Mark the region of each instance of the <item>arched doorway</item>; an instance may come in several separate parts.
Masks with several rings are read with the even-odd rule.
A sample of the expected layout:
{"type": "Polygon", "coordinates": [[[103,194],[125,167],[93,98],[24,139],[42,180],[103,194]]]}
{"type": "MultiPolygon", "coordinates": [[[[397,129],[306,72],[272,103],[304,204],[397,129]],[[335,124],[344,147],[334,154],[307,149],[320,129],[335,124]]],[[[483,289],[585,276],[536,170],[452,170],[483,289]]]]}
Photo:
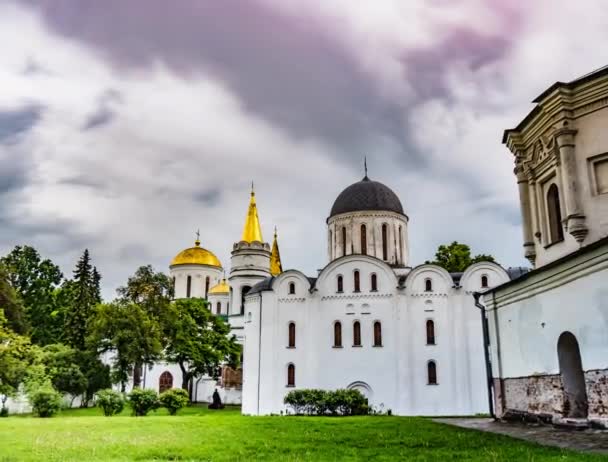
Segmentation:
{"type": "Polygon", "coordinates": [[[347,386],[347,389],[350,389],[359,391],[368,401],[369,402],[373,396],[373,392],[371,388],[367,383],[360,381],[356,381],[347,386]]]}
{"type": "Polygon", "coordinates": [[[159,393],[163,393],[163,392],[172,388],[173,386],[173,377],[171,373],[167,371],[165,371],[160,375],[159,382],[159,393]]]}
{"type": "Polygon", "coordinates": [[[578,341],[572,333],[568,332],[563,332],[559,338],[557,347],[561,378],[564,391],[564,416],[572,418],[587,418],[588,414],[588,404],[584,374],[578,341]]]}

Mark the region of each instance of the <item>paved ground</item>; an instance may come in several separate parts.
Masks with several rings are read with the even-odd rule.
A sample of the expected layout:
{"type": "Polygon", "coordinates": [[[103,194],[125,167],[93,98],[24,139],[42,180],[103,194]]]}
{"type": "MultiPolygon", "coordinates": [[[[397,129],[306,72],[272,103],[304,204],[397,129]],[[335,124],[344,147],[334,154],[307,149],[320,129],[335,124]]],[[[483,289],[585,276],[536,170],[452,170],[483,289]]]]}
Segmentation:
{"type": "Polygon", "coordinates": [[[543,445],[552,446],[579,451],[586,451],[604,454],[608,454],[608,430],[595,430],[591,429],[580,431],[558,429],[548,425],[497,422],[488,418],[441,418],[434,421],[466,428],[496,433],[537,443],[543,445]]]}

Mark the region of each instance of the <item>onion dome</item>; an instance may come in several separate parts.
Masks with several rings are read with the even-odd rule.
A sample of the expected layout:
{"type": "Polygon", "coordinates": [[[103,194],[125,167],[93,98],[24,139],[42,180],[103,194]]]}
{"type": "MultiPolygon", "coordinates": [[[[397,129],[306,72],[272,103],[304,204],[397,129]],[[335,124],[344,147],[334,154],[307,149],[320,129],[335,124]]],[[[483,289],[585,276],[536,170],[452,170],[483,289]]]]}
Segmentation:
{"type": "Polygon", "coordinates": [[[201,247],[200,245],[200,241],[198,238],[195,242],[195,246],[182,251],[171,261],[171,266],[184,265],[203,265],[221,268],[223,268],[218,258],[210,251],[201,247]]]}
{"type": "Polygon", "coordinates": [[[330,218],[340,214],[359,211],[389,211],[404,215],[403,207],[399,198],[389,187],[379,182],[371,180],[366,176],[362,180],[351,185],[341,192],[334,203],[330,213],[330,218]]]}
{"type": "Polygon", "coordinates": [[[229,284],[228,284],[226,279],[224,277],[218,284],[209,289],[208,295],[213,295],[228,294],[230,290],[229,284]]]}

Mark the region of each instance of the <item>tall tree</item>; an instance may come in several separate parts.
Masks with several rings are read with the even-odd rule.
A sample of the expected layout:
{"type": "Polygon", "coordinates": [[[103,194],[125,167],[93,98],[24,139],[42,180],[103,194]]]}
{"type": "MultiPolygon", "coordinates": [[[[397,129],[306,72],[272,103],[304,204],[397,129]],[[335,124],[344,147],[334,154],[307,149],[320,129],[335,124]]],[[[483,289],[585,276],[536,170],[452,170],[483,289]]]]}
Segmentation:
{"type": "Polygon", "coordinates": [[[431,261],[426,261],[427,264],[435,264],[444,268],[449,272],[462,272],[466,270],[466,268],[475,263],[483,261],[495,262],[494,257],[490,255],[480,254],[473,257],[471,254],[471,248],[467,245],[455,241],[448,245],[440,245],[435,255],[435,260],[431,261]]]}
{"type": "Polygon", "coordinates": [[[99,287],[100,275],[92,266],[88,249],[85,249],[77,264],[72,282],[66,285],[65,289],[69,291],[69,303],[65,315],[65,320],[64,339],[68,345],[79,350],[84,350],[86,343],[87,331],[87,327],[89,320],[93,313],[93,309],[99,301],[99,287]]]}
{"type": "MultiPolygon", "coordinates": [[[[139,267],[134,275],[129,278],[126,286],[120,287],[117,291],[120,303],[131,303],[136,304],[142,308],[148,317],[150,321],[158,324],[160,329],[162,319],[166,314],[171,300],[173,296],[173,285],[171,280],[168,276],[161,272],[155,272],[151,265],[139,267]]],[[[133,382],[134,387],[140,387],[143,365],[142,361],[134,363],[133,382]]],[[[163,341],[164,335],[160,339],[163,341]]]]}
{"type": "Polygon", "coordinates": [[[111,352],[114,383],[121,383],[121,388],[124,392],[127,382],[136,364],[152,363],[161,358],[162,350],[160,323],[138,304],[120,301],[112,303],[98,305],[95,310],[95,314],[91,321],[89,343],[100,353],[111,352]]]}
{"type": "Polygon", "coordinates": [[[37,250],[29,246],[17,246],[5,257],[0,261],[5,267],[8,273],[8,278],[12,286],[18,294],[23,302],[28,323],[31,327],[31,338],[34,343],[41,344],[58,343],[62,329],[61,318],[59,314],[61,307],[57,306],[55,292],[63,277],[59,267],[47,259],[42,259],[37,250]]]}
{"type": "Polygon", "coordinates": [[[76,350],[62,344],[52,344],[44,347],[41,360],[45,367],[46,373],[49,377],[54,388],[61,393],[71,395],[72,401],[78,396],[83,395],[87,388],[88,382],[78,363],[78,355],[76,350]]]}
{"type": "Polygon", "coordinates": [[[29,328],[26,318],[25,309],[22,302],[13,288],[10,283],[8,273],[4,267],[0,263],[0,312],[5,316],[8,327],[16,333],[23,335],[27,333],[29,328]]]}
{"type": "Polygon", "coordinates": [[[170,315],[165,317],[167,337],[167,342],[165,350],[166,359],[179,365],[182,372],[182,388],[191,394],[190,382],[194,377],[205,374],[212,376],[216,376],[220,365],[225,364],[235,365],[238,361],[241,349],[234,336],[229,336],[230,328],[220,317],[213,315],[207,307],[207,302],[201,299],[191,299],[179,299],[171,304],[170,315]]]}

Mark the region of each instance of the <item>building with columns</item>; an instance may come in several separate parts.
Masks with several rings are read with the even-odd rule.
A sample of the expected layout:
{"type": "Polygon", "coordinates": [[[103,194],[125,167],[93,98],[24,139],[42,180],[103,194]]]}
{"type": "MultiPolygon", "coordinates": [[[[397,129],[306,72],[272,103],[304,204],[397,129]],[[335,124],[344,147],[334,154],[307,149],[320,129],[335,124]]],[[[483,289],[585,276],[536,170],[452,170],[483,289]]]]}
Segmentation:
{"type": "MultiPolygon", "coordinates": [[[[295,269],[274,273],[258,280],[244,298],[244,352],[242,410],[244,414],[263,415],[288,411],[282,400],[289,391],[298,388],[357,389],[366,395],[371,405],[401,415],[469,415],[488,412],[488,389],[480,313],[473,303],[472,293],[510,280],[510,274],[497,264],[488,262],[473,264],[463,273],[449,273],[441,267],[429,264],[413,266],[409,259],[408,218],[398,197],[390,188],[366,177],[346,188],[334,202],[327,220],[327,240],[328,260],[318,274],[311,277],[295,269]]],[[[233,261],[240,264],[231,271],[231,284],[253,284],[253,275],[238,279],[238,269],[245,266],[234,257],[235,252],[249,252],[250,246],[241,242],[234,246],[233,261]]],[[[255,276],[262,276],[261,268],[267,268],[268,248],[256,244],[255,254],[248,257],[251,265],[259,271],[255,276]]],[[[239,301],[242,294],[240,287],[233,287],[233,300],[239,301]]]]}
{"type": "Polygon", "coordinates": [[[490,328],[492,368],[496,414],[502,417],[524,417],[581,426],[608,424],[608,211],[608,66],[571,82],[557,82],[535,99],[536,106],[516,128],[505,131],[503,141],[513,154],[523,222],[524,253],[535,269],[522,277],[489,290],[483,296],[490,328]]]}

